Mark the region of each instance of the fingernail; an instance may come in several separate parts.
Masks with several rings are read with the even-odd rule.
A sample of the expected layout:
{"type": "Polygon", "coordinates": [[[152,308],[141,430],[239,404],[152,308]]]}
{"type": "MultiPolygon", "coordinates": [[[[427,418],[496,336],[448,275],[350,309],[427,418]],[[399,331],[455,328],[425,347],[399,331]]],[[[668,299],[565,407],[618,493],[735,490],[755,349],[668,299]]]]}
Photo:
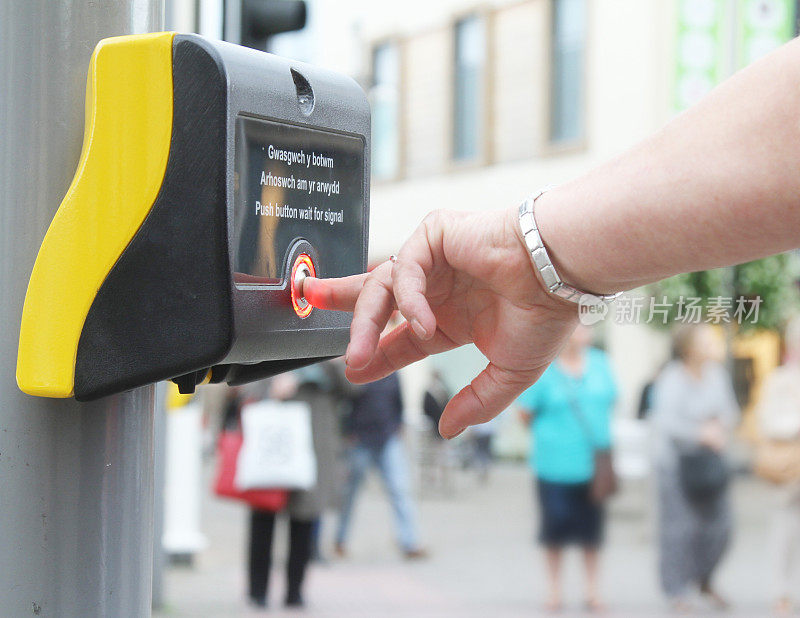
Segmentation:
{"type": "Polygon", "coordinates": [[[414,332],[419,338],[423,339],[427,338],[427,332],[421,324],[416,318],[413,318],[410,323],[411,327],[414,332]]]}
{"type": "Polygon", "coordinates": [[[467,428],[466,426],[452,434],[443,436],[446,440],[451,440],[457,437],[463,433],[467,428]]]}
{"type": "Polygon", "coordinates": [[[345,364],[347,365],[351,364],[349,363],[350,345],[348,345],[344,357],[345,364]]]}

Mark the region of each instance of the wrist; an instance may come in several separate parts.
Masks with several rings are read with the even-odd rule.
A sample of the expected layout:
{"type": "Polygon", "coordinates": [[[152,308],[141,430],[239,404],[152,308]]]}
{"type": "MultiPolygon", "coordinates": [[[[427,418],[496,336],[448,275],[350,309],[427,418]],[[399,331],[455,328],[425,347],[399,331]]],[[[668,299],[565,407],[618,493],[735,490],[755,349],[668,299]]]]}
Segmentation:
{"type": "Polygon", "coordinates": [[[542,305],[544,304],[560,313],[577,316],[577,304],[555,295],[550,292],[540,273],[533,264],[530,252],[525,241],[519,221],[519,211],[517,207],[506,209],[505,216],[505,221],[509,236],[514,238],[514,250],[520,257],[521,268],[531,275],[536,304],[542,305]]]}
{"type": "Polygon", "coordinates": [[[597,255],[591,255],[596,248],[590,239],[579,239],[567,215],[568,211],[560,190],[556,188],[543,194],[536,200],[535,217],[538,230],[555,270],[563,281],[570,286],[595,296],[610,295],[624,289],[619,284],[615,284],[603,276],[602,264],[597,255]]]}

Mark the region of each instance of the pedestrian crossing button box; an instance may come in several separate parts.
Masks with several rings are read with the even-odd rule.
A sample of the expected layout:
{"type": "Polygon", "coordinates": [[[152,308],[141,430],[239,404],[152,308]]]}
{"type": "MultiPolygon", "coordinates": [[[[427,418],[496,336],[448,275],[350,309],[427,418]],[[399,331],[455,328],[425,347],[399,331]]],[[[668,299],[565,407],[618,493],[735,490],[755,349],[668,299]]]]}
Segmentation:
{"type": "Polygon", "coordinates": [[[42,242],[32,272],[23,309],[16,378],[21,390],[33,395],[88,400],[171,378],[186,392],[203,380],[239,384],[343,354],[348,342],[350,314],[315,309],[301,296],[303,277],[340,277],[365,271],[367,259],[370,113],[363,90],[350,78],[306,64],[195,35],[160,33],[104,39],[94,49],[88,73],[84,144],[73,179],[42,242]]]}

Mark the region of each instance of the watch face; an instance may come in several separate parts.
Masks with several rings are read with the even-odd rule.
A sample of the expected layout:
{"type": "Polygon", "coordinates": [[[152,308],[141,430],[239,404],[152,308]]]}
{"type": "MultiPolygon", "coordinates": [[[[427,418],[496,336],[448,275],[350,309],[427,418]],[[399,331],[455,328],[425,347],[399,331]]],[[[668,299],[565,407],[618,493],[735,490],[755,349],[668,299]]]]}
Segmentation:
{"type": "Polygon", "coordinates": [[[236,121],[234,234],[233,259],[234,281],[239,286],[281,286],[289,275],[288,252],[298,239],[306,240],[315,250],[317,274],[326,277],[344,276],[362,272],[365,241],[364,141],[361,137],[240,115],[236,121]]]}

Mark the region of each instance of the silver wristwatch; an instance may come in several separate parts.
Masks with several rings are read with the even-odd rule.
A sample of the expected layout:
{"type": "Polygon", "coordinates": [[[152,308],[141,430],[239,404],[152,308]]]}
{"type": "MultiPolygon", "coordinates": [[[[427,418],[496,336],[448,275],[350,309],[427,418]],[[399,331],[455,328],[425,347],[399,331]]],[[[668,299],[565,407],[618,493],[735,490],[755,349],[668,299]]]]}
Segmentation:
{"type": "Polygon", "coordinates": [[[536,223],[534,211],[536,200],[553,187],[547,186],[520,204],[519,209],[519,220],[522,233],[533,263],[549,292],[566,300],[576,303],[587,301],[591,303],[599,301],[610,302],[621,296],[622,292],[603,295],[590,293],[576,289],[563,281],[556,271],[543,242],[536,223]]]}

